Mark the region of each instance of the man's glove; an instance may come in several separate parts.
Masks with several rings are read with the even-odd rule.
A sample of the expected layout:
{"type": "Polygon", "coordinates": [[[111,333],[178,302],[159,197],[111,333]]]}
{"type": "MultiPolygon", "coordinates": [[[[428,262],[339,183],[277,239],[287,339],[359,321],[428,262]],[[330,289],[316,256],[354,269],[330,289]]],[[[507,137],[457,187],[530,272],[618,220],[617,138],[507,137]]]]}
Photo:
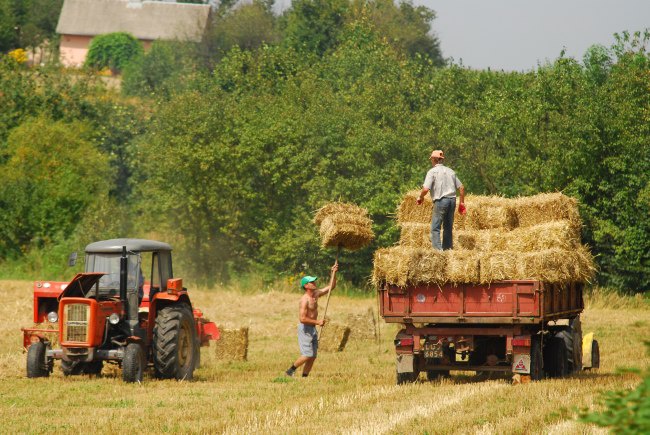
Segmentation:
{"type": "Polygon", "coordinates": [[[458,210],[459,214],[464,215],[466,214],[466,208],[464,204],[462,203],[460,204],[459,205],[458,210]]]}

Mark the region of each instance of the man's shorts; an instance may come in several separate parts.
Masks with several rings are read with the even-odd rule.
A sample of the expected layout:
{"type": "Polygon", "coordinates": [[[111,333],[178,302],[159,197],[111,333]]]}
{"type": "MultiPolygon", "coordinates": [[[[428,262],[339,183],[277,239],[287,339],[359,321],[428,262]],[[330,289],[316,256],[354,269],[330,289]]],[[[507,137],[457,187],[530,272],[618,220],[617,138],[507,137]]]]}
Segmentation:
{"type": "Polygon", "coordinates": [[[318,335],[315,326],[311,325],[305,325],[299,322],[298,329],[298,341],[301,355],[307,357],[316,357],[318,348],[318,335]]]}

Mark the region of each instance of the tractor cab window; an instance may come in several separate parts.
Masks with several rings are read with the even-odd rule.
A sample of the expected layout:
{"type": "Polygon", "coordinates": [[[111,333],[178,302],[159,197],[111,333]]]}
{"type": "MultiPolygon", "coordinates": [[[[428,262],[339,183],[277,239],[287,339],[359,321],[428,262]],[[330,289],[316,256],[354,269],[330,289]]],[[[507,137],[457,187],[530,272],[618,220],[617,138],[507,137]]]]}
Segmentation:
{"type": "MultiPolygon", "coordinates": [[[[99,297],[115,297],[119,296],[120,280],[120,260],[121,254],[108,254],[98,253],[96,254],[88,254],[86,262],[86,272],[101,272],[105,274],[99,281],[99,297]]],[[[136,289],[141,286],[143,279],[140,265],[141,264],[139,255],[129,254],[127,261],[127,289],[136,289]]]]}

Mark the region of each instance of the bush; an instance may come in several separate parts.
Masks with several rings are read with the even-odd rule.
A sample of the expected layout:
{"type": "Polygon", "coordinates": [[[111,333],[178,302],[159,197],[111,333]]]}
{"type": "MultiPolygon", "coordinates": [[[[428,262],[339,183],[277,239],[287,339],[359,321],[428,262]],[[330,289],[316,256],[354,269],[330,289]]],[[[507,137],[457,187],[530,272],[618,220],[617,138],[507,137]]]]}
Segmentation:
{"type": "Polygon", "coordinates": [[[85,64],[89,67],[97,69],[110,68],[113,73],[120,73],[126,65],[133,60],[143,55],[143,48],[141,43],[133,36],[127,33],[121,32],[116,32],[95,37],[91,42],[85,64]]]}

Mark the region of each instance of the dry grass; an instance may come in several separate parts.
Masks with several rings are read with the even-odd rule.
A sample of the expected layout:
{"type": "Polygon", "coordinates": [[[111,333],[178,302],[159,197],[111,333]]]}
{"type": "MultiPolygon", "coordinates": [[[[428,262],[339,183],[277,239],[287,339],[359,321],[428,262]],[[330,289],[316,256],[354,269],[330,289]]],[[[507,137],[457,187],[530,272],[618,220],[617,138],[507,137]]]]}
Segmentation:
{"type": "Polygon", "coordinates": [[[357,250],[369,244],[374,238],[374,234],[372,230],[372,222],[368,215],[367,210],[352,204],[336,202],[327,204],[317,211],[315,215],[314,222],[320,226],[320,234],[323,247],[341,247],[350,250],[357,250]]]}
{"type": "MultiPolygon", "coordinates": [[[[648,367],[650,361],[641,342],[650,335],[650,310],[629,307],[621,310],[600,307],[587,310],[583,316],[583,330],[595,332],[600,342],[602,367],[599,372],[582,373],[571,378],[513,386],[504,378],[488,380],[462,373],[440,382],[427,382],[423,376],[414,385],[396,386],[393,344],[395,328],[380,322],[380,344],[367,340],[350,340],[343,352],[321,353],[309,378],[286,379],[280,375],[298,356],[296,333],[299,293],[281,289],[252,295],[221,289],[211,291],[190,289],[194,303],[202,309],[207,317],[229,327],[249,326],[248,361],[218,361],[212,349],[202,349],[202,365],[192,382],[161,381],[146,377],[143,385],[127,385],[122,382],[117,371],[105,370],[102,378],[82,376],[63,378],[57,363],[53,375],[46,379],[26,379],[19,326],[31,323],[31,283],[1,281],[0,290],[4,303],[0,308],[0,417],[3,433],[67,433],[124,431],[151,433],[424,433],[450,434],[553,433],[583,434],[598,430],[574,421],[575,408],[595,406],[599,392],[609,389],[635,387],[641,381],[634,374],[618,374],[617,367],[648,367]]],[[[376,305],[376,299],[350,299],[335,294],[331,298],[328,313],[336,323],[346,323],[349,316],[363,315],[376,305]]]]}

